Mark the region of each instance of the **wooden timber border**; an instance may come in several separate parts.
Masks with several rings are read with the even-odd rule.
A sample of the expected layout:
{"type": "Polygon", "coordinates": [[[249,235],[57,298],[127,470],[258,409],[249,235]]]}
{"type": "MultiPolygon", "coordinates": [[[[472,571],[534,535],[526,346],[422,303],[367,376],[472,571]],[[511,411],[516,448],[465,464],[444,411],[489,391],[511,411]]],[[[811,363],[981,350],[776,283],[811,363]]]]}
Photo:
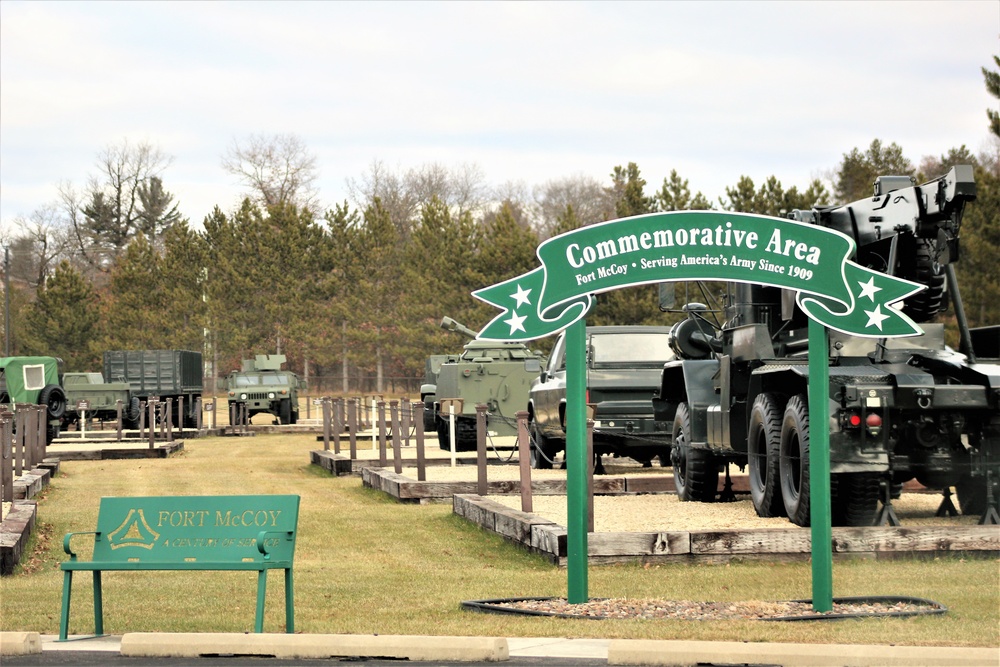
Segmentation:
{"type": "MultiPolygon", "coordinates": [[[[726,562],[732,560],[809,560],[811,552],[811,530],[790,525],[786,528],[643,532],[595,532],[588,535],[589,561],[596,564],[623,562],[726,562]]],[[[362,469],[363,485],[383,492],[405,503],[442,501],[449,492],[454,513],[561,566],[566,566],[566,528],[550,520],[514,509],[478,494],[475,482],[419,482],[387,469],[368,466],[362,469]]],[[[873,527],[833,527],[832,548],[835,557],[897,558],[903,556],[932,557],[945,554],[994,558],[1000,556],[1000,529],[996,526],[951,526],[873,527]]],[[[673,476],[666,475],[610,476],[594,479],[595,495],[629,495],[641,493],[674,493],[673,476]]],[[[532,493],[539,495],[565,495],[565,480],[532,480],[532,493]]],[[[488,494],[517,495],[521,489],[517,480],[488,481],[488,494]]],[[[733,491],[748,493],[746,476],[733,476],[733,491]]]]}
{"type": "MultiPolygon", "coordinates": [[[[384,492],[402,502],[450,502],[455,494],[476,494],[478,481],[457,481],[441,482],[417,481],[388,469],[371,466],[371,462],[365,462],[361,470],[363,486],[384,492]]],[[[621,476],[611,475],[594,477],[594,495],[627,495],[665,493],[676,493],[672,474],[650,475],[621,476]]],[[[533,495],[566,495],[566,479],[534,479],[531,485],[533,495]]],[[[487,482],[488,495],[520,495],[520,480],[496,480],[487,482]]],[[[733,477],[733,492],[749,493],[748,477],[733,477]]]]}
{"type": "MultiPolygon", "coordinates": [[[[62,449],[66,447],[73,447],[71,443],[64,441],[56,441],[55,446],[49,445],[48,456],[64,461],[163,458],[168,458],[171,454],[184,449],[184,441],[180,440],[170,442],[160,443],[151,449],[147,445],[136,443],[136,447],[109,446],[104,448],[86,449],[62,449]]],[[[86,444],[95,445],[94,441],[86,444]]]]}
{"type": "MultiPolygon", "coordinates": [[[[597,532],[588,534],[588,561],[597,564],[624,562],[660,563],[669,562],[724,562],[732,560],[809,560],[811,551],[810,529],[790,527],[747,530],[730,529],[724,530],[651,532],[597,532]]],[[[835,557],[897,558],[901,556],[935,556],[949,554],[995,558],[1000,554],[1000,530],[995,526],[925,526],[921,527],[836,527],[832,529],[832,549],[835,557]]],[[[561,566],[567,565],[566,528],[546,519],[516,510],[476,494],[454,495],[453,506],[454,513],[561,566]]]]}

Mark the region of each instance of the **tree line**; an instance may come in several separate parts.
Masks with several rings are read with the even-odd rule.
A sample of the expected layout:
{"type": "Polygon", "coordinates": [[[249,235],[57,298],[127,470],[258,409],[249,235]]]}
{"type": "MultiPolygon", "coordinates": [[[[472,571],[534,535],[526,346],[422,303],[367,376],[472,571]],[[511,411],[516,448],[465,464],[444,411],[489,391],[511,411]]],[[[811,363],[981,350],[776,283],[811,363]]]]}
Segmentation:
{"type": "MultiPolygon", "coordinates": [[[[912,175],[919,181],[943,174],[954,164],[973,164],[978,188],[977,202],[967,210],[962,230],[962,257],[957,269],[972,326],[1000,323],[1000,130],[995,112],[988,111],[992,146],[976,156],[963,145],[912,164],[898,144],[873,140],[868,147],[850,149],[826,179],[787,188],[773,175],[758,183],[746,175],[712,201],[674,170],[652,190],[635,162],[613,167],[605,184],[583,175],[549,182],[529,193],[517,183],[489,189],[475,164],[452,169],[433,164],[396,174],[376,161],[360,179],[348,181],[354,207],[347,201],[321,211],[314,188],[316,160],[295,135],[261,136],[232,146],[221,165],[244,184],[248,194],[236,210],[216,208],[196,227],[182,216],[162,177],[171,160],[152,145],[123,142],[99,154],[96,174],[81,191],[63,183],[58,202],[38,208],[2,240],[11,252],[5,278],[10,281],[11,325],[7,342],[14,355],[46,354],[63,358],[69,371],[99,370],[104,349],[202,349],[218,376],[253,354],[282,353],[298,373],[342,377],[344,392],[356,375],[372,376],[378,392],[388,377],[422,377],[427,355],[458,351],[463,341],[437,327],[445,314],[477,330],[497,313],[472,298],[469,293],[536,267],[535,249],[544,238],[596,222],[654,212],[708,209],[782,216],[791,210],[846,203],[870,195],[876,175],[912,175]]],[[[589,324],[670,324],[679,315],[659,311],[655,287],[640,287],[600,295],[589,324]]],[[[1000,74],[983,69],[988,91],[1000,98],[1000,74]]]]}

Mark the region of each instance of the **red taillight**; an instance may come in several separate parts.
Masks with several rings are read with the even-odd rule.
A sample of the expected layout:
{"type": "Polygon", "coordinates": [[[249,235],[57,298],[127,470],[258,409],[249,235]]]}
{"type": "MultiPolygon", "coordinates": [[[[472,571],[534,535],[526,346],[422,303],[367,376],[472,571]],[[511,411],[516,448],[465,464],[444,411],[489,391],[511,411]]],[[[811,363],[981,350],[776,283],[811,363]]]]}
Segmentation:
{"type": "Polygon", "coordinates": [[[861,416],[853,412],[848,419],[848,425],[851,427],[859,427],[861,424],[861,416]]]}
{"type": "Polygon", "coordinates": [[[586,391],[586,396],[585,403],[590,403],[590,392],[589,387],[586,391]]]}
{"type": "Polygon", "coordinates": [[[882,426],[882,420],[881,416],[875,413],[868,413],[866,420],[866,425],[871,428],[876,428],[882,426]]]}

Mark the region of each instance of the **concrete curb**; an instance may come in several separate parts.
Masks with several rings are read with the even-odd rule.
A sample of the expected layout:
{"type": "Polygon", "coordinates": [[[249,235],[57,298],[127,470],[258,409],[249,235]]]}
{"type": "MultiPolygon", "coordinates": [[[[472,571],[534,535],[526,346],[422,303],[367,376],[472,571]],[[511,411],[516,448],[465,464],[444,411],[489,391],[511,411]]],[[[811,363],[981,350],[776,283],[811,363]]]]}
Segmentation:
{"type": "Polygon", "coordinates": [[[194,633],[129,633],[122,636],[121,655],[131,657],[177,657],[190,658],[215,655],[254,656],[301,659],[313,658],[356,657],[445,661],[476,661],[499,662],[509,659],[508,643],[505,638],[483,637],[374,635],[314,635],[278,634],[194,633]]]}
{"type": "Polygon", "coordinates": [[[0,633],[0,655],[7,656],[15,656],[42,653],[42,645],[39,633],[33,632],[18,632],[6,631],[0,633]]]}
{"type": "Polygon", "coordinates": [[[938,667],[977,667],[1000,664],[1000,648],[919,647],[913,646],[798,644],[686,641],[635,640],[611,640],[608,649],[608,665],[690,666],[707,663],[760,664],[802,667],[911,667],[918,665],[934,665],[938,667]]]}

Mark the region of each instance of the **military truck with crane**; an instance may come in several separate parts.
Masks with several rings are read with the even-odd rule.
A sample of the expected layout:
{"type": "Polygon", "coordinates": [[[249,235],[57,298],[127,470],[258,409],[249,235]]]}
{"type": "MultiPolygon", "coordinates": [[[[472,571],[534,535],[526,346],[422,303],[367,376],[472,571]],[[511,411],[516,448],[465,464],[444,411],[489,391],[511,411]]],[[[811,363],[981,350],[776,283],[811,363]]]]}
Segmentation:
{"type": "Polygon", "coordinates": [[[687,318],[673,327],[672,337],[677,359],[665,364],[654,405],[659,419],[672,422],[672,461],[678,496],[685,501],[714,501],[721,472],[731,463],[748,467],[752,501],[760,516],[787,516],[795,525],[810,525],[809,429],[830,429],[831,512],[834,525],[858,526],[896,522],[890,503],[904,482],[915,479],[926,487],[943,490],[942,511],[954,510],[949,491],[954,486],[962,513],[982,515],[981,522],[997,522],[997,497],[1000,467],[1000,326],[969,329],[955,273],[964,209],[977,195],[971,166],[955,166],[946,175],[918,185],[909,177],[880,177],[874,183],[874,196],[844,205],[792,211],[790,219],[843,232],[855,242],[854,263],[926,286],[904,302],[903,310],[925,333],[914,338],[864,338],[831,331],[829,337],[829,424],[810,424],[808,409],[807,319],[789,290],[756,284],[727,283],[722,322],[714,321],[711,309],[699,302],[685,305],[687,318]],[[961,341],[957,351],[945,345],[944,325],[930,321],[951,304],[961,341]]]}

